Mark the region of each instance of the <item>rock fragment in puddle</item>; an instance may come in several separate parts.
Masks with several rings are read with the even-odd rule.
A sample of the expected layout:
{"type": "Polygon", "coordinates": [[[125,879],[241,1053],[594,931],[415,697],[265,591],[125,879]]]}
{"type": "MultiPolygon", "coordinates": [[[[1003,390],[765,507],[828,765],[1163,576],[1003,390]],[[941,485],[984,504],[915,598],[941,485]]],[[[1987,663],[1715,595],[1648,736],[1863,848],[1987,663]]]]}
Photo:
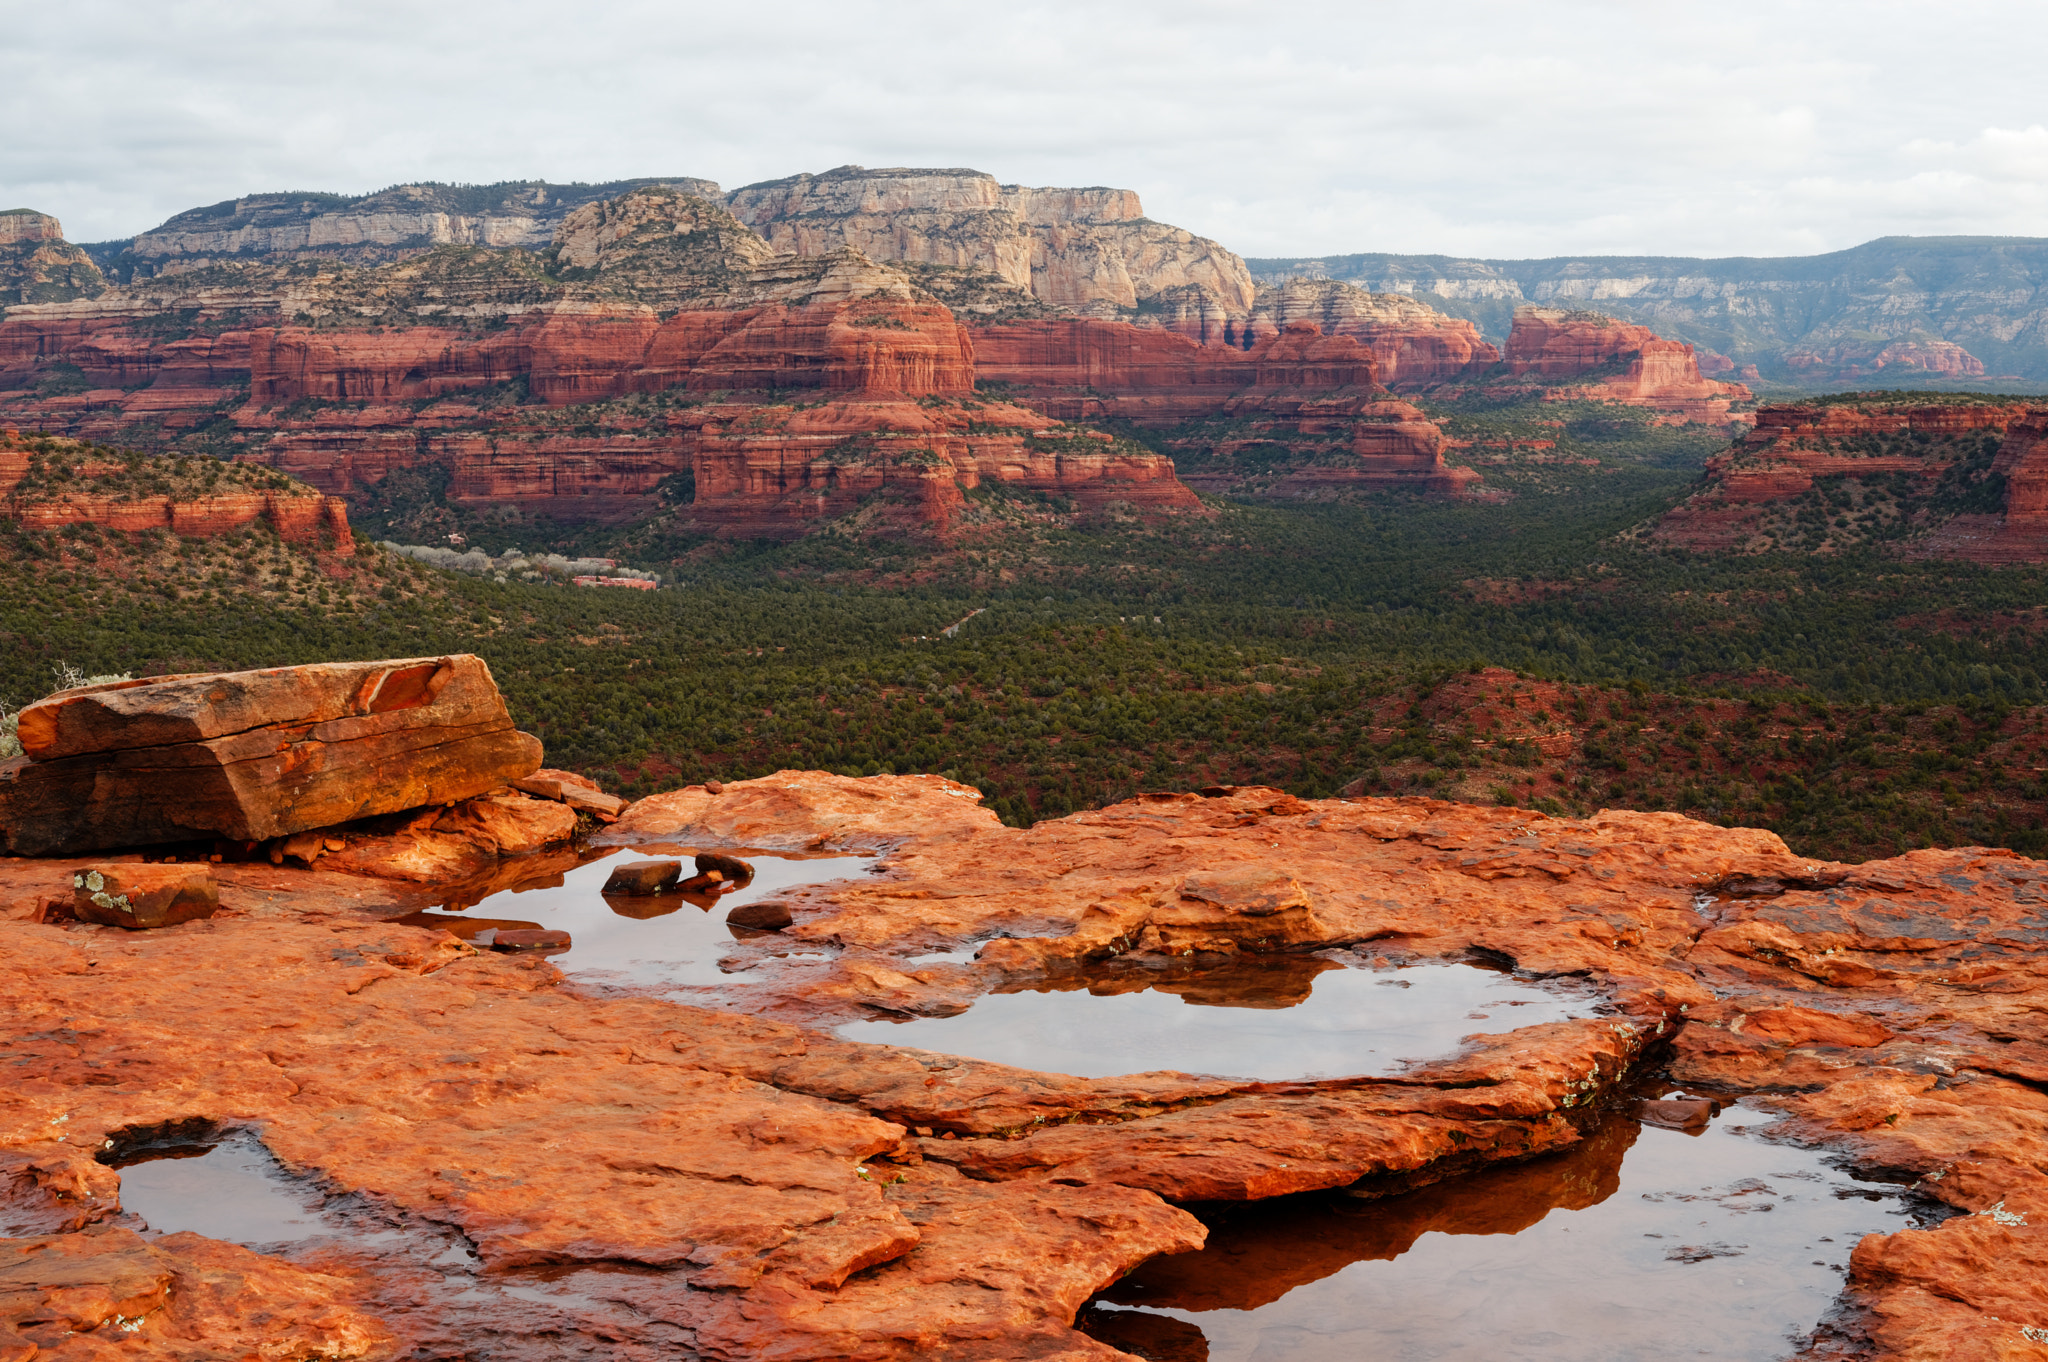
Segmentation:
{"type": "Polygon", "coordinates": [[[219,890],[210,872],[202,867],[182,865],[115,864],[74,873],[71,911],[78,920],[136,930],[160,928],[212,917],[219,908],[219,890]]]}
{"type": "Polygon", "coordinates": [[[557,929],[529,928],[498,929],[490,934],[490,940],[485,944],[481,932],[474,940],[497,951],[566,950],[572,945],[571,933],[557,929]]]}
{"type": "Polygon", "coordinates": [[[765,899],[737,906],[728,912],[726,920],[729,925],[759,931],[780,931],[792,925],[793,916],[788,903],[778,900],[765,899]]]}
{"type": "Polygon", "coordinates": [[[751,882],[755,874],[755,867],[745,860],[715,852],[697,853],[694,858],[695,868],[700,876],[715,875],[737,887],[743,887],[751,882]]]}
{"type": "Polygon", "coordinates": [[[676,890],[682,867],[680,860],[653,859],[627,862],[614,866],[601,891],[605,896],[652,896],[676,890]]]}

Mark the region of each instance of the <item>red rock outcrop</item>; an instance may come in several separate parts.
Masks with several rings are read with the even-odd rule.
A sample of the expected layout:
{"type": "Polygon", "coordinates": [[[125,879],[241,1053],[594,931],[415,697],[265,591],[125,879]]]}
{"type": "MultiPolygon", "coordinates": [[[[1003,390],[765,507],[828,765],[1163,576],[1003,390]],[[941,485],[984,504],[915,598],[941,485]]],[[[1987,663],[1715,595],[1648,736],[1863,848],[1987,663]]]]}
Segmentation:
{"type": "Polygon", "coordinates": [[[365,663],[312,665],[248,672],[151,678],[62,691],[21,710],[17,732],[24,755],[0,765],[0,835],[14,854],[41,855],[216,838],[254,842],[382,814],[465,800],[535,771],[540,765],[539,741],[515,730],[487,666],[472,655],[365,663]]]}
{"type": "MultiPolygon", "coordinates": [[[[91,383],[149,383],[134,393],[109,387],[55,398],[21,394],[6,410],[88,436],[115,438],[143,414],[175,427],[214,417],[238,374],[247,375],[250,399],[231,418],[257,441],[253,458],[335,496],[353,496],[397,471],[433,461],[450,468],[449,498],[459,504],[516,506],[569,519],[621,520],[646,511],[663,478],[695,472],[701,522],[729,533],[798,533],[821,516],[838,515],[885,487],[904,490],[920,509],[910,517],[940,529],[983,479],[1100,504],[1116,501],[1157,509],[1195,507],[1168,460],[1133,446],[1065,430],[1039,413],[1006,405],[987,419],[966,414],[976,375],[974,343],[940,304],[864,292],[851,267],[826,274],[810,302],[658,314],[649,306],[551,305],[495,332],[436,327],[373,331],[269,325],[164,345],[114,319],[0,322],[0,364],[25,377],[53,359],[79,365],[91,383]],[[735,395],[717,405],[658,418],[608,417],[599,433],[566,430],[541,408],[470,406],[466,393],[515,380],[551,407],[681,389],[735,395]],[[792,418],[773,393],[832,394],[829,410],[792,418]],[[911,399],[943,399],[955,407],[921,408],[911,399]],[[1000,420],[994,435],[968,431],[1000,420]]],[[[1292,354],[1263,375],[1267,383],[1318,379],[1315,359],[1292,354]]],[[[1352,346],[1321,379],[1342,384],[1371,358],[1352,346]]],[[[159,514],[136,503],[108,511],[141,523],[159,514]]],[[[1233,356],[1237,387],[1263,376],[1233,356]]]]}
{"type": "MultiPolygon", "coordinates": [[[[1200,344],[1169,330],[1098,319],[1062,318],[1008,323],[974,330],[979,373],[1023,388],[1032,405],[1070,419],[1122,418],[1160,426],[1214,415],[1244,418],[1250,423],[1244,435],[1204,444],[1203,454],[1226,458],[1239,447],[1298,437],[1339,438],[1355,460],[1303,459],[1266,492],[1282,496],[1404,488],[1442,495],[1464,495],[1479,475],[1443,464],[1441,431],[1413,406],[1390,399],[1377,382],[1375,353],[1351,335],[1325,336],[1314,321],[1297,320],[1241,349],[1233,344],[1200,344]]],[[[1238,483],[1239,474],[1223,468],[1184,476],[1190,485],[1220,489],[1238,483]]]]}
{"type": "Polygon", "coordinates": [[[161,1362],[209,1362],[223,1358],[388,1359],[395,1355],[391,1333],[350,1301],[360,1288],[345,1277],[308,1271],[228,1243],[184,1232],[149,1240],[126,1228],[100,1227],[79,1233],[0,1240],[0,1356],[12,1362],[129,1357],[161,1362]]]}
{"type": "Polygon", "coordinates": [[[1083,429],[1070,429],[1025,406],[965,398],[941,403],[854,395],[817,406],[716,405],[689,413],[698,488],[688,516],[695,523],[738,538],[800,534],[810,523],[842,515],[878,495],[907,521],[944,535],[965,504],[965,493],[986,483],[1071,499],[1087,510],[1118,503],[1151,511],[1196,510],[1200,501],[1177,479],[1172,461],[1141,446],[1083,429]]]}
{"type": "Polygon", "coordinates": [[[1348,337],[1324,337],[1313,323],[1297,323],[1244,349],[1226,344],[1201,344],[1166,329],[1098,319],[1058,318],[984,326],[972,330],[979,377],[1014,384],[1026,392],[1033,405],[1065,420],[1117,416],[1144,421],[1168,422],[1244,409],[1266,394],[1298,389],[1377,389],[1373,352],[1348,337]]]}
{"type": "Polygon", "coordinates": [[[1914,403],[1873,394],[1867,400],[1760,407],[1754,426],[1727,451],[1706,461],[1706,486],[1657,521],[1648,534],[1657,541],[1705,551],[1756,550],[1777,542],[1764,521],[1811,491],[1817,479],[1834,478],[1862,481],[1904,475],[1926,493],[1956,464],[1958,440],[1975,435],[2007,436],[1989,470],[2005,478],[2007,515],[1961,515],[1932,527],[1932,533],[1908,548],[1915,555],[1992,562],[2037,561],[2048,555],[2048,519],[2042,519],[2041,431],[2048,416],[2021,403],[1976,402],[1914,403]]]}
{"type": "Polygon", "coordinates": [[[1742,385],[1703,378],[1689,344],[1661,339],[1647,328],[1597,313],[1568,309],[1524,306],[1517,309],[1504,357],[1509,375],[1528,384],[1547,385],[1546,400],[1612,402],[1656,410],[1668,421],[1731,424],[1731,405],[1750,400],[1751,392],[1742,385]]]}
{"type": "Polygon", "coordinates": [[[166,531],[187,537],[212,537],[232,533],[259,522],[268,525],[282,540],[343,558],[354,556],[354,542],[344,501],[272,479],[280,485],[256,487],[245,478],[228,477],[224,490],[202,492],[203,478],[183,478],[184,491],[159,493],[149,490],[148,478],[163,469],[145,462],[134,466],[81,450],[70,440],[37,442],[11,432],[0,435],[0,516],[45,531],[83,523],[121,532],[166,531]],[[61,482],[45,476],[52,467],[63,469],[61,482]]]}

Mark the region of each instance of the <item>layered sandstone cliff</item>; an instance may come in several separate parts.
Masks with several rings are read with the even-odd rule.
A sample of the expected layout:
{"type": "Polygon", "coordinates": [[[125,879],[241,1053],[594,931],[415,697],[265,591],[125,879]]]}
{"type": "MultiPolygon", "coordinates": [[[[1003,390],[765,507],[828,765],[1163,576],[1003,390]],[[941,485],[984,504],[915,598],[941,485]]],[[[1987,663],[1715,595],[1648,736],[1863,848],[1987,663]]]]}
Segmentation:
{"type": "Polygon", "coordinates": [[[0,210],[0,246],[10,246],[28,242],[63,241],[62,226],[56,218],[28,209],[0,210]]]}
{"type": "Polygon", "coordinates": [[[876,169],[848,166],[818,175],[802,175],[738,189],[726,197],[734,213],[780,249],[813,256],[848,246],[876,258],[991,273],[1021,293],[1063,307],[1133,309],[1142,301],[1176,288],[1198,288],[1237,314],[1250,312],[1255,288],[1241,259],[1211,240],[1145,218],[1136,194],[1129,190],[1036,188],[999,184],[994,177],[974,170],[876,169]]]}
{"type": "Polygon", "coordinates": [[[1034,406],[1067,419],[1122,419],[1167,428],[1185,482],[1196,487],[1286,496],[1401,489],[1456,496],[1468,493],[1478,474],[1444,464],[1442,432],[1417,409],[1391,397],[1378,382],[1376,353],[1351,335],[1324,335],[1315,321],[1295,320],[1242,348],[1234,343],[1199,344],[1178,332],[1100,319],[1060,318],[975,328],[978,369],[987,378],[1015,385],[1034,406]],[[1252,449],[1265,451],[1259,475],[1248,483],[1237,456],[1252,449]],[[1234,424],[1227,435],[1185,425],[1223,417],[1234,424]]]}
{"type": "Polygon", "coordinates": [[[1381,383],[1399,392],[1477,375],[1499,361],[1500,353],[1469,320],[1449,316],[1405,295],[1368,293],[1350,284],[1326,279],[1292,279],[1259,289],[1253,320],[1254,331],[1283,328],[1294,321],[1314,321],[1325,334],[1353,336],[1373,351],[1381,383]]]}
{"type": "Polygon", "coordinates": [[[1747,420],[1733,409],[1752,398],[1744,385],[1708,379],[1701,374],[1691,345],[1658,337],[1647,328],[1590,311],[1527,306],[1517,309],[1503,360],[1504,376],[1489,375],[1484,388],[1490,395],[1509,396],[1536,390],[1547,401],[1594,401],[1646,408],[1670,423],[1700,422],[1733,426],[1747,420]]]}
{"type": "Polygon", "coordinates": [[[578,520],[625,520],[657,509],[656,489],[680,474],[693,479],[701,509],[687,523],[719,533],[794,534],[873,498],[913,507],[901,520],[943,533],[969,492],[986,479],[1095,506],[1114,501],[1154,510],[1195,505],[1164,457],[1007,406],[996,416],[967,414],[976,379],[973,341],[953,315],[898,269],[844,247],[813,257],[779,254],[718,204],[659,185],[569,212],[545,255],[450,248],[379,267],[309,271],[256,264],[147,279],[90,304],[16,310],[0,326],[0,407],[20,422],[116,440],[145,420],[173,439],[217,438],[231,427],[242,459],[269,465],[337,496],[363,496],[394,473],[432,463],[446,470],[450,503],[578,520]],[[587,413],[570,422],[549,414],[570,406],[587,413]],[[633,401],[665,394],[646,412],[633,401]]]}
{"type": "Polygon", "coordinates": [[[720,188],[710,181],[680,177],[587,185],[551,185],[544,182],[518,182],[476,187],[408,183],[361,197],[326,194],[257,194],[181,213],[129,242],[125,254],[146,272],[187,269],[225,259],[312,256],[372,263],[450,243],[496,248],[546,246],[565,215],[585,203],[612,198],[642,186],[665,185],[693,195],[716,198],[720,188]]]}

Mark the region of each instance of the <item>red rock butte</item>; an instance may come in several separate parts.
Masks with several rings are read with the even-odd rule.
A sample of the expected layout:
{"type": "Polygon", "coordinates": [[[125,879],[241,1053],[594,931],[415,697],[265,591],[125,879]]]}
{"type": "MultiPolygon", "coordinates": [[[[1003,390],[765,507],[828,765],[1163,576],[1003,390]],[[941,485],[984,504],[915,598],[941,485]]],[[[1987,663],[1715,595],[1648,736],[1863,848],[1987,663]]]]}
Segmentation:
{"type": "Polygon", "coordinates": [[[1753,397],[1747,386],[1704,378],[1691,345],[1658,337],[1650,329],[1595,312],[1528,305],[1517,308],[1503,361],[1512,383],[1489,385],[1489,390],[1506,397],[1531,384],[1543,389],[1545,400],[1609,402],[1655,410],[1662,421],[1737,425],[1747,421],[1731,409],[1753,397]]]}
{"type": "Polygon", "coordinates": [[[1995,442],[1997,451],[1983,471],[1997,479],[1999,512],[1974,511],[1935,520],[1921,510],[1899,548],[1910,556],[1957,559],[1995,564],[2048,561],[2048,411],[2025,403],[1960,399],[1934,403],[1874,393],[1827,402],[1767,406],[1757,410],[1754,428],[1706,463],[1706,485],[1647,530],[1654,541],[1705,551],[1736,551],[1773,546],[1766,520],[1810,494],[1821,480],[1847,480],[1869,486],[1898,477],[1924,497],[1958,469],[1960,443],[1973,438],[1995,442]]]}

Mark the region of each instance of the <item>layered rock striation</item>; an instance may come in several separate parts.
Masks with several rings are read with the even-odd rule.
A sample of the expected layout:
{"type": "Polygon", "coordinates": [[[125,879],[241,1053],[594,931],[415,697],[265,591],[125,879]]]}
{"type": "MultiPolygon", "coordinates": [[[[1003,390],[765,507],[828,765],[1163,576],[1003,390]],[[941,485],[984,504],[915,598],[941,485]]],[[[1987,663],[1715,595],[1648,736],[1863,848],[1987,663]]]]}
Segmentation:
{"type": "Polygon", "coordinates": [[[844,248],[815,258],[779,254],[714,202],[654,186],[567,213],[546,258],[451,249],[372,269],[215,269],[150,280],[90,305],[17,312],[0,325],[0,382],[16,382],[11,412],[99,439],[120,439],[140,425],[217,431],[224,413],[237,431],[240,459],[265,463],[339,496],[358,496],[397,472],[429,463],[447,468],[452,500],[579,519],[625,519],[649,511],[664,480],[688,473],[707,494],[702,526],[720,531],[771,524],[797,534],[818,514],[839,514],[886,484],[933,488],[958,455],[958,482],[918,501],[938,526],[983,475],[1093,502],[1118,498],[1153,508],[1194,504],[1163,459],[1129,448],[1106,460],[1093,440],[1063,458],[1025,443],[1056,425],[1035,413],[1006,416],[1003,434],[940,450],[894,438],[926,429],[907,402],[964,399],[975,389],[974,346],[953,314],[899,271],[844,248]],[[814,421],[823,436],[767,450],[754,428],[794,393],[830,398],[833,412],[814,421]],[[664,402],[658,415],[563,422],[546,411],[679,392],[706,397],[664,402]],[[174,340],[158,322],[167,312],[200,318],[174,340]],[[791,480],[790,460],[815,469],[791,480]]]}
{"type": "Polygon", "coordinates": [[[540,767],[540,743],[515,729],[486,664],[472,655],[151,678],[61,691],[21,710],[16,731],[24,755],[0,765],[0,839],[16,855],[60,855],[100,849],[220,839],[253,843],[379,815],[469,799],[532,773],[540,767]]]}
{"type": "Polygon", "coordinates": [[[1289,446],[1282,474],[1263,480],[1258,491],[1284,497],[1351,491],[1409,490],[1460,497],[1479,479],[1476,473],[1444,464],[1442,432],[1411,404],[1394,400],[1378,382],[1376,353],[1351,335],[1325,336],[1314,321],[1295,320],[1242,348],[1236,343],[1200,344],[1177,332],[1107,320],[1064,318],[1016,322],[974,329],[979,371],[990,379],[1016,386],[1034,406],[1069,419],[1122,419],[1170,430],[1184,482],[1213,490],[1246,489],[1234,457],[1244,450],[1289,446]],[[1210,420],[1227,423],[1221,434],[1204,426],[1210,420]]]}
{"type": "Polygon", "coordinates": [[[1595,401],[1647,408],[1671,423],[1700,422],[1727,425],[1743,423],[1732,408],[1751,399],[1751,390],[1740,384],[1707,379],[1701,373],[1691,345],[1658,337],[1647,328],[1590,311],[1528,306],[1517,308],[1504,357],[1505,379],[1487,383],[1488,395],[1514,395],[1519,389],[1538,389],[1546,401],[1595,401]]]}
{"type": "Polygon", "coordinates": [[[1046,303],[1075,308],[1135,309],[1142,301],[1176,289],[1197,289],[1240,314],[1251,310],[1255,289],[1242,260],[1213,241],[1146,218],[1134,191],[1102,188],[1064,189],[1002,185],[986,173],[964,169],[876,169],[848,166],[816,175],[806,174],[738,189],[726,198],[734,213],[779,248],[808,256],[850,247],[871,257],[992,274],[1013,290],[1046,303]]]}

